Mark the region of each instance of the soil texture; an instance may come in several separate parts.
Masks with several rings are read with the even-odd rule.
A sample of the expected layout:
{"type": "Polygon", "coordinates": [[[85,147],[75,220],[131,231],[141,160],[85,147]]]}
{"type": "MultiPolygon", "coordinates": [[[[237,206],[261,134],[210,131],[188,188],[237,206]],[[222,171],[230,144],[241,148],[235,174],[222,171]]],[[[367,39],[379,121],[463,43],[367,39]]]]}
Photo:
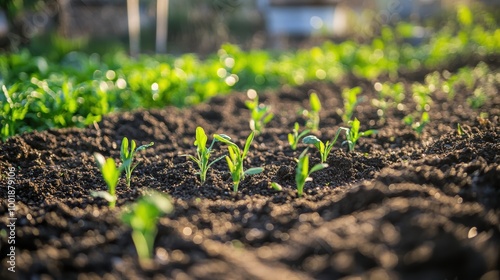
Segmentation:
{"type": "MultiPolygon", "coordinates": [[[[29,133],[13,137],[0,144],[0,165],[2,172],[0,195],[1,245],[1,279],[341,279],[500,279],[500,133],[499,120],[500,106],[499,83],[481,108],[472,110],[466,99],[472,94],[462,87],[451,102],[439,89],[434,93],[429,113],[431,121],[420,136],[401,121],[403,117],[414,110],[409,77],[399,79],[407,86],[404,106],[389,109],[383,121],[370,101],[377,96],[372,82],[349,77],[340,84],[311,83],[295,88],[284,86],[278,90],[260,93],[260,101],[271,106],[276,116],[254,140],[245,167],[264,167],[264,172],[244,178],[237,194],[233,194],[231,177],[224,159],[213,165],[204,184],[200,184],[195,164],[182,155],[195,153],[194,141],[196,126],[204,127],[211,142],[213,133],[225,133],[241,145],[249,134],[249,111],[245,108],[246,93],[238,93],[214,98],[207,103],[185,109],[173,108],[117,113],[86,129],[63,129],[29,133]],[[329,157],[327,168],[312,174],[313,181],[306,183],[304,197],[297,198],[295,186],[295,159],[307,146],[301,143],[296,151],[288,146],[287,137],[295,122],[306,123],[300,109],[309,107],[308,96],[314,90],[322,101],[320,130],[315,134],[322,140],[331,139],[342,122],[338,109],[342,107],[342,88],[362,86],[364,99],[356,108],[355,116],[361,121],[361,130],[378,129],[378,134],[360,139],[353,153],[340,144],[346,138],[342,135],[329,157]],[[129,228],[120,221],[120,212],[149,188],[168,194],[174,203],[174,212],[159,219],[155,245],[154,265],[140,267],[129,228]],[[154,146],[138,153],[139,164],[133,174],[131,188],[121,179],[117,189],[118,200],[116,209],[109,209],[105,200],[90,195],[91,191],[107,189],[94,160],[94,151],[119,161],[119,147],[124,136],[144,144],[154,141],[154,146]],[[9,218],[15,218],[15,273],[8,271],[9,265],[9,218]],[[10,166],[15,170],[15,211],[9,216],[7,181],[10,166]],[[278,192],[269,187],[272,181],[283,185],[283,191],[278,192]],[[464,133],[458,136],[457,123],[462,126],[464,133]]],[[[225,146],[216,143],[212,159],[227,153],[225,146]]],[[[320,162],[317,149],[310,147],[311,165],[320,162]]]]}

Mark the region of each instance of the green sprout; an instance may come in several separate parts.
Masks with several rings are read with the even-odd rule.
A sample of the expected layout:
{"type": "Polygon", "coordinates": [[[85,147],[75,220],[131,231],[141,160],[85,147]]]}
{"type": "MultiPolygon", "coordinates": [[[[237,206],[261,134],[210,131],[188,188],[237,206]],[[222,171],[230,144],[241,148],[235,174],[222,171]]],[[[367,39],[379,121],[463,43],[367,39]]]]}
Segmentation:
{"type": "Polygon", "coordinates": [[[419,136],[422,135],[423,131],[425,127],[430,121],[428,112],[424,111],[421,115],[419,121],[416,121],[413,116],[409,115],[404,118],[403,121],[406,125],[410,126],[419,136]]]}
{"type": "Polygon", "coordinates": [[[461,125],[459,124],[461,123],[457,123],[457,134],[460,136],[464,135],[465,133],[461,125]]]}
{"type": "MultiPolygon", "coordinates": [[[[199,174],[202,185],[206,180],[206,176],[207,172],[211,165],[224,158],[224,155],[210,162],[209,161],[213,146],[217,140],[214,138],[210,146],[206,148],[208,137],[207,137],[203,128],[198,126],[196,129],[196,138],[194,144],[197,148],[197,152],[196,157],[189,155],[182,155],[186,156],[195,162],[199,166],[200,171],[195,174],[199,174]]],[[[228,136],[221,134],[220,136],[226,139],[231,140],[228,136]]]]}
{"type": "Polygon", "coordinates": [[[258,134],[260,134],[265,125],[273,119],[274,115],[271,111],[271,107],[263,104],[259,104],[258,94],[253,90],[249,90],[247,95],[252,100],[247,100],[245,103],[247,107],[251,112],[250,128],[258,134]]]}
{"type": "Polygon", "coordinates": [[[360,124],[360,122],[356,117],[353,121],[349,122],[352,126],[350,128],[346,129],[346,138],[347,140],[342,144],[346,143],[348,144],[349,150],[350,152],[354,151],[354,148],[356,144],[360,137],[365,137],[369,136],[378,132],[377,130],[368,130],[361,132],[359,132],[360,124]]]}
{"type": "Polygon", "coordinates": [[[114,159],[110,158],[105,159],[104,156],[98,153],[94,153],[95,160],[100,170],[104,180],[108,188],[107,192],[104,191],[92,192],[92,196],[99,197],[103,198],[109,202],[109,207],[114,209],[117,200],[116,193],[116,188],[122,169],[123,168],[117,168],[114,159]]]}
{"type": "Polygon", "coordinates": [[[123,222],[132,228],[132,237],[141,265],[146,265],[152,259],[154,248],[154,243],[157,232],[157,221],[162,214],[166,214],[172,212],[173,206],[168,197],[158,192],[151,192],[141,197],[128,211],[122,213],[121,218],[123,222]]]}
{"type": "Polygon", "coordinates": [[[330,141],[329,140],[325,143],[323,142],[315,136],[313,135],[306,136],[302,141],[303,143],[308,144],[313,144],[318,150],[320,154],[321,162],[322,163],[326,162],[327,159],[329,154],[337,140],[342,130],[348,130],[345,128],[339,128],[336,133],[334,138],[330,141]]]}
{"type": "Polygon", "coordinates": [[[350,88],[352,89],[347,88],[343,90],[342,94],[344,105],[344,110],[340,111],[343,122],[347,124],[351,119],[354,113],[355,109],[357,105],[362,99],[357,97],[362,91],[361,87],[357,86],[358,87],[350,88]]]}
{"type": "Polygon", "coordinates": [[[311,130],[305,130],[299,134],[299,124],[296,122],[295,122],[293,132],[288,134],[288,139],[290,146],[293,149],[291,150],[296,150],[297,148],[297,146],[301,138],[302,138],[311,130]]]}
{"type": "Polygon", "coordinates": [[[306,125],[307,127],[313,131],[318,131],[319,127],[320,117],[319,118],[319,113],[321,109],[321,103],[316,93],[314,92],[312,93],[311,93],[309,98],[310,108],[310,112],[307,113],[308,119],[306,125]]]}
{"type": "Polygon", "coordinates": [[[272,182],[271,185],[271,187],[274,191],[281,192],[283,188],[282,187],[281,185],[275,182],[272,182]]]}
{"type": "Polygon", "coordinates": [[[218,134],[214,134],[214,138],[228,146],[229,155],[225,157],[231,174],[233,182],[233,189],[234,193],[237,193],[240,181],[243,180],[246,175],[252,175],[257,174],[263,171],[263,168],[260,167],[250,168],[244,171],[243,164],[248,152],[255,133],[254,134],[253,130],[246,140],[245,145],[243,151],[234,143],[232,142],[223,135],[218,134]]]}
{"type": "Polygon", "coordinates": [[[312,173],[328,167],[328,164],[322,163],[314,165],[309,171],[309,156],[306,154],[308,149],[305,149],[299,157],[296,170],[296,178],[295,176],[298,197],[302,197],[304,186],[307,181],[312,181],[312,178],[310,176],[312,173]]]}
{"type": "Polygon", "coordinates": [[[131,140],[131,144],[129,148],[129,141],[127,137],[123,137],[122,141],[120,154],[120,158],[122,162],[121,167],[125,170],[127,187],[130,188],[131,179],[131,175],[133,171],[139,163],[133,165],[133,161],[135,153],[139,151],[143,150],[155,144],[152,142],[146,145],[139,146],[136,150],[136,142],[133,140],[131,140]]]}

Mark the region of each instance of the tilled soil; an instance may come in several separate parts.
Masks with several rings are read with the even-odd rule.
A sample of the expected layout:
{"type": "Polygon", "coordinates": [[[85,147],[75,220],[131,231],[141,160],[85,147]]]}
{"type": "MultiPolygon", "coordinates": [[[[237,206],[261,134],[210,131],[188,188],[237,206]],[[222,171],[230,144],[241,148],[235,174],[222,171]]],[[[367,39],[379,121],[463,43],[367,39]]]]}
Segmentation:
{"type": "MultiPolygon", "coordinates": [[[[372,83],[350,77],[341,84],[312,83],[296,88],[284,87],[274,92],[261,93],[260,102],[271,105],[276,116],[253,142],[246,167],[263,166],[264,173],[244,178],[237,195],[232,194],[232,183],[225,161],[217,162],[209,172],[207,182],[201,185],[196,173],[196,166],[182,155],[195,153],[194,140],[196,126],[202,126],[212,140],[212,133],[226,133],[242,145],[249,132],[249,113],[244,104],[246,93],[214,98],[208,103],[187,109],[170,108],[114,114],[88,129],[64,129],[30,133],[14,137],[1,144],[0,164],[2,171],[1,205],[1,279],[143,279],[336,279],[344,277],[348,279],[498,279],[500,275],[500,141],[498,84],[490,100],[478,110],[470,109],[465,99],[471,94],[462,88],[453,101],[446,100],[446,95],[438,90],[433,96],[430,113],[431,121],[420,136],[400,120],[414,108],[408,80],[400,79],[408,86],[404,110],[389,109],[386,121],[380,121],[370,100],[376,96],[372,83]],[[375,127],[379,134],[360,140],[355,152],[349,152],[338,142],[328,160],[329,167],[313,174],[313,181],[306,184],[305,195],[297,199],[295,187],[295,158],[307,147],[302,143],[295,152],[288,146],[287,137],[295,122],[305,124],[299,110],[308,107],[308,94],[315,90],[322,100],[321,129],[316,135],[323,140],[331,139],[342,122],[337,109],[342,106],[341,95],[342,87],[362,86],[364,99],[357,108],[355,115],[362,122],[362,130],[375,127]],[[128,227],[120,221],[121,210],[150,188],[171,195],[175,211],[159,220],[154,266],[140,267],[128,227]],[[119,160],[119,148],[124,135],[143,144],[155,141],[154,146],[138,154],[141,163],[134,172],[131,189],[127,189],[123,179],[119,183],[117,208],[110,210],[104,200],[90,196],[91,191],[107,189],[92,157],[95,151],[119,160]],[[8,272],[9,234],[7,179],[9,167],[15,167],[15,234],[16,260],[15,273],[8,272]],[[285,188],[280,193],[270,189],[271,182],[277,182],[285,188]],[[458,136],[456,124],[461,123],[465,133],[458,136]]],[[[213,158],[226,152],[225,148],[217,143],[213,158]]],[[[319,162],[317,150],[310,148],[312,164],[319,162]]]]}

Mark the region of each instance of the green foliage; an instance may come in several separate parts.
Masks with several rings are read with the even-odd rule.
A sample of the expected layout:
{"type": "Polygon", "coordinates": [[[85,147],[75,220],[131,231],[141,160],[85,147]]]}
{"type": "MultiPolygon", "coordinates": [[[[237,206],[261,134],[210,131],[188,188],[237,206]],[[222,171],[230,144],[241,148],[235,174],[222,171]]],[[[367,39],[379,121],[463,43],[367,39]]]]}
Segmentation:
{"type": "Polygon", "coordinates": [[[116,167],[115,161],[111,158],[104,159],[104,156],[98,153],[94,153],[94,157],[103,177],[104,180],[108,188],[107,192],[104,191],[92,192],[92,196],[101,197],[108,201],[110,208],[114,208],[117,200],[116,193],[116,188],[122,169],[116,167]]]}
{"type": "MultiPolygon", "coordinates": [[[[227,94],[235,90],[275,88],[284,84],[295,86],[313,80],[339,82],[351,73],[357,77],[373,81],[382,76],[388,76],[396,80],[401,69],[406,72],[442,68],[458,57],[470,55],[473,51],[482,57],[498,55],[500,48],[500,34],[496,17],[489,11],[481,11],[481,17],[473,17],[476,13],[470,8],[461,6],[445,26],[433,32],[431,27],[425,27],[434,35],[429,39],[424,39],[417,47],[403,42],[420,28],[410,23],[401,23],[394,29],[382,27],[379,35],[361,44],[348,40],[338,43],[328,42],[316,47],[289,52],[269,52],[260,50],[244,51],[234,45],[224,44],[219,51],[202,60],[193,54],[156,56],[144,55],[136,59],[131,59],[123,52],[101,55],[72,52],[56,58],[35,56],[26,50],[14,53],[0,55],[0,86],[6,85],[12,102],[6,108],[4,94],[0,94],[2,134],[2,139],[26,131],[73,126],[84,127],[101,119],[102,115],[121,110],[127,110],[142,107],[147,109],[173,105],[181,107],[200,103],[218,94],[227,94]],[[16,114],[15,120],[24,114],[24,118],[13,125],[13,107],[23,114],[16,114]]],[[[474,82],[482,78],[470,69],[445,77],[435,89],[448,92],[451,99],[456,90],[464,83],[474,93],[474,82]]],[[[356,101],[348,94],[346,106],[341,114],[346,124],[351,120],[356,101]]],[[[486,93],[490,93],[490,88],[483,88],[486,93]]],[[[472,105],[480,104],[471,99],[472,105]]]]}
{"type": "Polygon", "coordinates": [[[375,99],[372,99],[372,105],[378,108],[377,113],[381,120],[385,120],[388,108],[398,108],[398,110],[402,109],[402,102],[405,97],[405,92],[403,83],[394,83],[394,84],[386,82],[384,83],[376,82],[374,87],[379,96],[375,99]]]}
{"type": "Polygon", "coordinates": [[[0,118],[1,130],[0,132],[2,140],[4,140],[11,136],[12,136],[19,132],[23,131],[24,127],[23,127],[22,123],[28,111],[30,105],[31,99],[27,98],[23,100],[23,98],[16,92],[9,92],[4,84],[2,87],[3,95],[4,96],[0,96],[1,105],[0,118]]]}
{"type": "Polygon", "coordinates": [[[258,96],[255,91],[250,90],[248,95],[251,100],[246,101],[245,103],[247,107],[251,112],[250,129],[256,133],[256,134],[260,134],[267,123],[268,123],[273,119],[274,115],[271,111],[271,107],[263,104],[259,104],[258,96]]]}
{"type": "Polygon", "coordinates": [[[130,188],[131,179],[131,175],[133,171],[139,163],[133,164],[134,157],[136,152],[143,150],[154,145],[154,143],[152,142],[148,144],[140,146],[136,150],[136,142],[133,140],[131,140],[131,144],[129,148],[129,141],[127,137],[123,137],[122,141],[120,153],[120,158],[122,162],[120,167],[125,170],[127,187],[130,188]]]}
{"type": "Polygon", "coordinates": [[[347,88],[343,90],[342,94],[344,106],[344,110],[339,112],[341,115],[343,122],[347,124],[351,119],[354,113],[356,107],[361,100],[362,99],[357,97],[362,91],[361,87],[358,86],[350,89],[347,88]]]}
{"type": "Polygon", "coordinates": [[[302,197],[304,186],[307,181],[312,181],[312,178],[310,176],[312,173],[328,167],[328,165],[323,163],[314,165],[309,171],[309,157],[307,154],[307,148],[301,154],[298,159],[298,163],[297,163],[295,180],[296,180],[297,193],[298,197],[302,197]]]}
{"type": "Polygon", "coordinates": [[[123,212],[121,218],[123,222],[132,228],[132,237],[141,265],[145,264],[152,258],[154,250],[154,243],[157,232],[157,222],[160,216],[164,214],[167,214],[173,211],[173,206],[168,197],[158,192],[151,192],[138,199],[138,201],[133,205],[127,211],[123,212]]]}
{"type": "Polygon", "coordinates": [[[310,111],[308,111],[307,117],[307,121],[306,126],[313,131],[318,131],[319,127],[320,117],[319,118],[319,113],[321,109],[321,103],[319,99],[319,98],[315,92],[311,92],[309,99],[310,107],[310,111]]]}
{"type": "Polygon", "coordinates": [[[252,175],[257,174],[263,171],[263,168],[259,167],[251,168],[244,170],[243,164],[246,157],[248,153],[249,149],[254,137],[254,133],[253,130],[246,140],[244,148],[242,150],[234,143],[230,141],[227,136],[219,134],[214,134],[213,138],[227,145],[228,150],[229,154],[226,158],[229,170],[232,176],[233,185],[233,189],[234,193],[237,193],[239,185],[246,175],[252,175]]]}
{"type": "MultiPolygon", "coordinates": [[[[196,157],[189,155],[182,155],[186,156],[195,162],[198,166],[200,170],[197,174],[199,174],[202,185],[206,180],[206,176],[207,172],[211,165],[212,165],[220,160],[226,156],[222,156],[210,162],[210,156],[212,152],[212,148],[217,140],[218,139],[214,138],[211,144],[208,148],[206,146],[208,138],[205,133],[204,129],[198,126],[196,129],[196,138],[194,144],[197,148],[197,152],[196,157]]],[[[231,139],[226,135],[220,134],[219,136],[227,140],[231,139]]]]}
{"type": "Polygon", "coordinates": [[[346,141],[343,142],[348,144],[349,150],[350,152],[354,151],[355,146],[360,137],[365,137],[370,136],[370,135],[378,133],[376,130],[368,130],[361,132],[359,132],[360,126],[360,121],[356,118],[352,121],[348,123],[351,125],[350,128],[346,129],[346,141]]]}
{"type": "Polygon", "coordinates": [[[308,144],[313,144],[318,150],[320,154],[321,162],[322,163],[326,162],[327,159],[342,130],[347,130],[344,128],[339,128],[336,133],[334,137],[331,141],[326,141],[326,143],[324,143],[319,139],[316,136],[312,135],[306,136],[302,141],[303,143],[308,144]]]}
{"type": "Polygon", "coordinates": [[[294,128],[292,132],[288,134],[288,141],[292,149],[295,150],[297,149],[297,146],[301,138],[303,138],[308,132],[309,134],[309,130],[306,129],[299,134],[299,125],[297,122],[294,124],[294,128]]]}

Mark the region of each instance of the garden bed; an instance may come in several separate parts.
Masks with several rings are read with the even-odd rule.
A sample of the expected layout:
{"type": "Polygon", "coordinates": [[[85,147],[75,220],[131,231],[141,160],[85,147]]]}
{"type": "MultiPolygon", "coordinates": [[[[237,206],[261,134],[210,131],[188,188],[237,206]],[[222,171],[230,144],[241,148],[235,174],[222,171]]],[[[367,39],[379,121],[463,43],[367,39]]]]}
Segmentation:
{"type": "MultiPolygon", "coordinates": [[[[3,186],[10,166],[15,167],[16,273],[9,272],[7,237],[10,231],[2,225],[1,278],[42,279],[44,275],[59,279],[94,278],[119,279],[162,278],[191,279],[333,279],[356,275],[376,279],[498,279],[500,268],[500,171],[499,82],[495,83],[494,94],[478,109],[472,109],[467,100],[472,93],[460,86],[451,102],[440,89],[433,93],[429,113],[431,120],[420,135],[401,121],[416,106],[411,97],[411,80],[399,79],[406,87],[405,107],[388,109],[385,121],[381,121],[370,101],[378,96],[372,82],[351,77],[338,84],[310,83],[297,87],[284,86],[274,92],[261,92],[260,101],[271,106],[276,116],[254,140],[245,167],[260,166],[265,169],[262,173],[244,178],[237,194],[233,194],[231,177],[224,160],[217,162],[209,171],[206,183],[201,186],[195,165],[182,155],[195,153],[194,142],[196,126],[204,127],[211,142],[213,133],[226,133],[240,146],[249,134],[249,112],[245,105],[245,92],[214,98],[208,102],[185,110],[171,107],[110,115],[87,129],[56,129],[14,136],[1,144],[0,166],[3,186]],[[361,130],[376,128],[379,134],[360,139],[354,152],[350,152],[338,142],[327,160],[329,167],[313,174],[313,182],[307,182],[303,197],[298,199],[295,188],[295,160],[307,145],[301,143],[295,152],[288,144],[287,137],[296,121],[303,125],[306,119],[297,112],[309,107],[308,96],[314,90],[322,102],[320,130],[316,135],[323,140],[331,139],[339,126],[345,126],[337,110],[342,107],[342,88],[362,87],[364,99],[356,108],[355,115],[361,122],[361,130]],[[121,210],[148,189],[154,189],[171,195],[175,211],[160,219],[155,245],[155,263],[149,267],[140,267],[129,228],[120,221],[121,210]],[[94,151],[118,160],[121,141],[125,136],[144,144],[154,141],[154,146],[139,153],[141,163],[134,172],[130,190],[121,180],[117,189],[117,208],[109,209],[105,200],[90,195],[91,191],[107,189],[93,158],[94,151]],[[269,187],[273,181],[284,187],[279,193],[269,187]],[[457,131],[458,122],[464,130],[460,136],[457,131]]],[[[8,214],[7,188],[1,187],[1,222],[9,225],[8,214]]],[[[224,146],[216,143],[213,158],[227,153],[224,146]]],[[[310,147],[311,162],[319,163],[319,153],[310,147]]]]}

